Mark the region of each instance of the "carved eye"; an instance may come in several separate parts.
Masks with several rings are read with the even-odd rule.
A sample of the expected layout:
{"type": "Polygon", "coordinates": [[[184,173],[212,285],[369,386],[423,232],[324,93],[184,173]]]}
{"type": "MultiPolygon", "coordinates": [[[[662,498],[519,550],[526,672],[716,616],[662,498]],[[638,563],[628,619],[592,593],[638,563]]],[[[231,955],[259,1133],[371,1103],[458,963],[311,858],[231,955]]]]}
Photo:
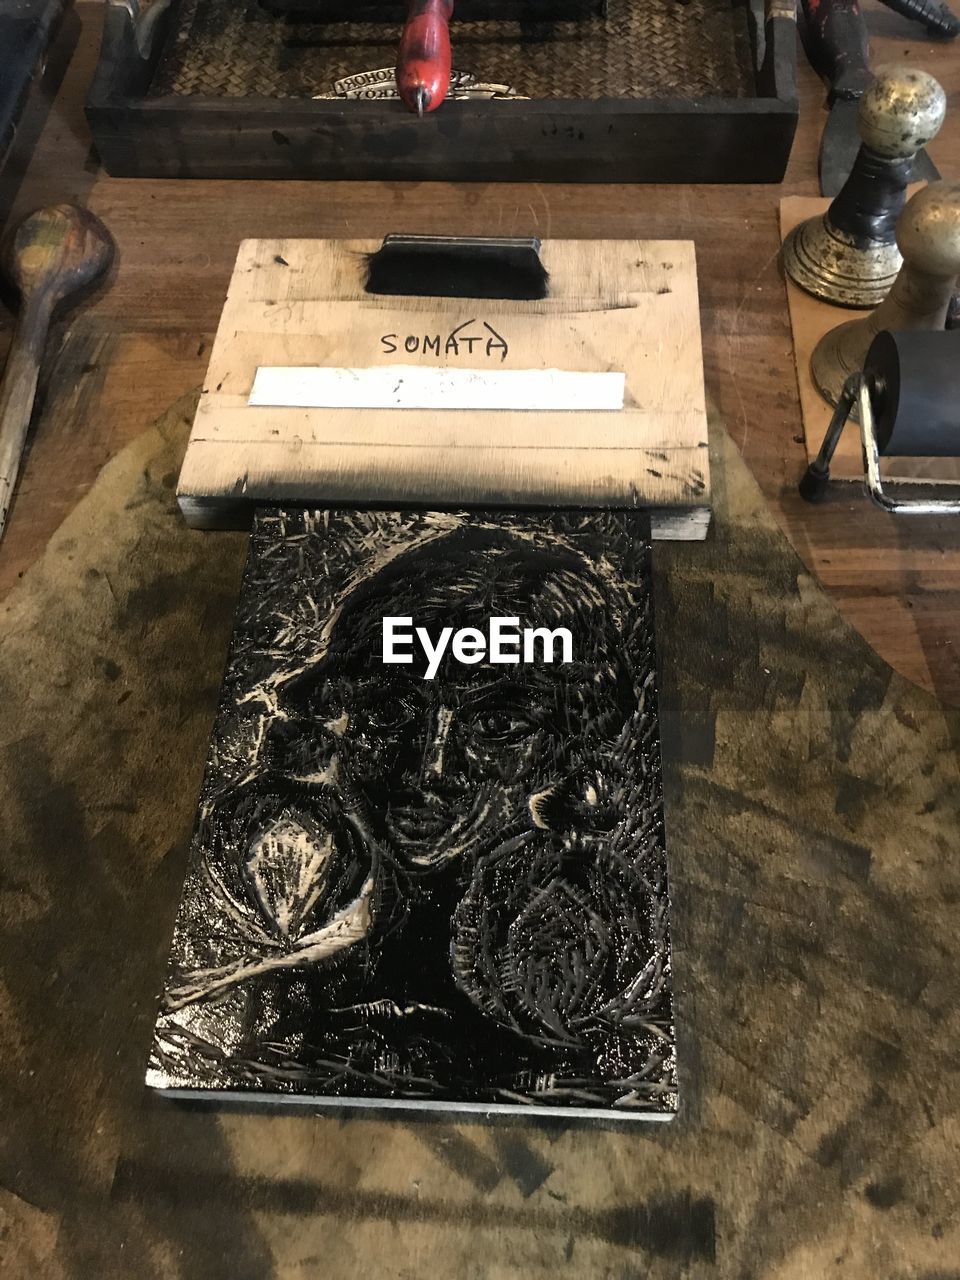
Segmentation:
{"type": "Polygon", "coordinates": [[[387,697],[367,709],[366,718],[372,728],[384,730],[396,730],[410,721],[411,713],[409,709],[401,699],[394,697],[387,697]]]}
{"type": "Polygon", "coordinates": [[[520,714],[503,709],[482,712],[476,722],[476,730],[481,740],[491,744],[507,745],[521,741],[532,732],[532,726],[520,714]]]}

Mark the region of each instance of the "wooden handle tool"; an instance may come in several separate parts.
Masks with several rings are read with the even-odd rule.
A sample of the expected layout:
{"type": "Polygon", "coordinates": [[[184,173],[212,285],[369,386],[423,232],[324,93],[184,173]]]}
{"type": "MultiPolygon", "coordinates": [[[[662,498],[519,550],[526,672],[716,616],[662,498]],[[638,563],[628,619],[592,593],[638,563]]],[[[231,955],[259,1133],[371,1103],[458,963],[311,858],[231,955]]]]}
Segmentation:
{"type": "Polygon", "coordinates": [[[5,526],[35,400],[40,364],[54,311],[71,306],[110,268],[115,252],[113,240],[101,222],[90,212],[71,205],[56,205],[32,213],[6,236],[0,255],[0,268],[20,294],[20,314],[0,386],[0,538],[5,526]]]}
{"type": "Polygon", "coordinates": [[[874,78],[869,66],[868,31],[857,0],[802,0],[805,22],[802,30],[806,52],[815,70],[828,81],[830,105],[839,100],[860,98],[874,78]]]}
{"type": "Polygon", "coordinates": [[[453,12],[453,0],[410,0],[407,18],[401,37],[396,73],[399,96],[406,106],[420,116],[437,109],[447,96],[451,72],[451,54],[449,22],[453,12]]]}

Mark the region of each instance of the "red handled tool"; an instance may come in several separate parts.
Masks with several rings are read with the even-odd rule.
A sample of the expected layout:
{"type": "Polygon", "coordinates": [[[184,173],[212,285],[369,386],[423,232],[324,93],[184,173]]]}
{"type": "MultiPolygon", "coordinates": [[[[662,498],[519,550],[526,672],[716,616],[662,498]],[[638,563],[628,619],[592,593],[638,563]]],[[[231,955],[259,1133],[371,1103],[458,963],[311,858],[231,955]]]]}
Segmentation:
{"type": "Polygon", "coordinates": [[[453,0],[410,0],[407,18],[401,37],[396,73],[399,96],[407,107],[421,116],[438,108],[447,95],[451,72],[451,53],[449,23],[453,10],[453,0]]]}

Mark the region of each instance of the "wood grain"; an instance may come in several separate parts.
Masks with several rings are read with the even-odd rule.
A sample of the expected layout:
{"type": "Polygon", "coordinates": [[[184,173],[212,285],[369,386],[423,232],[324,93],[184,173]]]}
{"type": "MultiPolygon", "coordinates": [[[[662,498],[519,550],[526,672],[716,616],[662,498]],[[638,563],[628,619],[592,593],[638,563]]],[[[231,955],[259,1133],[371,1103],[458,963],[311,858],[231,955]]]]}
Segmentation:
{"type": "Polygon", "coordinates": [[[549,297],[535,301],[383,297],[365,292],[366,261],[378,240],[248,240],[241,245],[177,488],[182,511],[192,525],[225,527],[248,515],[250,503],[297,500],[452,506],[465,503],[647,507],[669,518],[654,534],[703,538],[709,511],[709,470],[695,258],[690,242],[545,240],[540,254],[550,281],[549,297]],[[619,412],[315,409],[248,405],[257,369],[263,366],[379,367],[400,361],[427,367],[612,371],[626,374],[624,408],[619,412]],[[502,346],[490,352],[482,338],[465,346],[463,336],[494,333],[502,346]],[[422,348],[429,336],[439,350],[422,348]],[[408,336],[420,349],[408,353],[408,336]]]}
{"type": "Polygon", "coordinates": [[[788,547],[724,430],[715,424],[715,528],[706,543],[659,545],[654,558],[682,1106],[676,1122],[646,1136],[612,1125],[426,1121],[172,1106],[144,1095],[143,1077],[248,538],[240,534],[203,535],[184,528],[168,484],[187,438],[182,405],[115,458],[5,605],[0,667],[0,737],[0,810],[6,822],[0,900],[0,1216],[0,1273],[12,1280],[350,1280],[366,1276],[655,1280],[953,1280],[960,1251],[960,1145],[957,1141],[960,954],[957,941],[960,716],[892,673],[843,621],[788,547]]]}
{"type": "MultiPolygon", "coordinates": [[[[0,181],[0,217],[66,199],[87,203],[106,221],[118,242],[121,268],[109,291],[52,342],[40,380],[46,391],[0,556],[0,594],[7,592],[93,481],[105,461],[156,418],[160,410],[202,380],[239,244],[245,237],[376,237],[392,231],[617,238],[689,238],[696,242],[707,391],[756,477],[766,500],[802,557],[861,633],[899,671],[944,698],[960,704],[960,533],[955,522],[887,517],[849,486],[823,507],[812,509],[795,492],[806,460],[786,298],[779,264],[778,203],[781,195],[817,196],[817,150],[826,115],[824,87],[800,59],[801,121],[784,187],[740,185],[710,187],[351,183],[108,180],[91,158],[82,105],[98,52],[103,7],[81,0],[75,11],[82,24],[77,51],[59,90],[34,95],[0,181]],[[31,144],[45,115],[46,123],[36,147],[31,144]]],[[[946,178],[960,177],[960,62],[955,45],[927,41],[920,28],[867,0],[873,63],[908,61],[929,70],[944,84],[951,105],[946,123],[929,151],[946,178]]]]}

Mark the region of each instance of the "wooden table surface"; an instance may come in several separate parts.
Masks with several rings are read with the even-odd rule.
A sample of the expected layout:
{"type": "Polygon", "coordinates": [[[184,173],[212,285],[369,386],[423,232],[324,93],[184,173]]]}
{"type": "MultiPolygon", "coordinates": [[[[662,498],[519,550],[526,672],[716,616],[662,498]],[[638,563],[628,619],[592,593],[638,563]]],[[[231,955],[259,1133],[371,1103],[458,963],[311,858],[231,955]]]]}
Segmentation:
{"type": "MultiPolygon", "coordinates": [[[[45,388],[0,556],[0,599],[19,580],[110,457],[157,419],[175,399],[201,383],[239,240],[252,236],[373,237],[391,231],[556,236],[692,238],[697,246],[708,393],[797,551],[870,644],[901,673],[954,705],[960,704],[960,522],[893,518],[872,507],[856,487],[847,488],[828,506],[810,509],[795,493],[803,465],[802,430],[784,286],[778,262],[778,205],[781,194],[817,194],[816,158],[825,113],[823,88],[800,56],[801,124],[784,186],[551,186],[540,184],[447,184],[167,181],[110,179],[98,167],[81,107],[98,51],[103,5],[80,2],[52,55],[0,180],[0,224],[41,204],[70,200],[90,206],[110,226],[119,246],[119,268],[109,287],[53,337],[45,368],[45,388]]],[[[948,93],[951,113],[931,152],[945,178],[960,177],[960,47],[929,42],[918,27],[871,3],[868,8],[873,64],[903,60],[937,74],[948,93]]],[[[9,338],[10,316],[3,312],[0,349],[9,338]]]]}

